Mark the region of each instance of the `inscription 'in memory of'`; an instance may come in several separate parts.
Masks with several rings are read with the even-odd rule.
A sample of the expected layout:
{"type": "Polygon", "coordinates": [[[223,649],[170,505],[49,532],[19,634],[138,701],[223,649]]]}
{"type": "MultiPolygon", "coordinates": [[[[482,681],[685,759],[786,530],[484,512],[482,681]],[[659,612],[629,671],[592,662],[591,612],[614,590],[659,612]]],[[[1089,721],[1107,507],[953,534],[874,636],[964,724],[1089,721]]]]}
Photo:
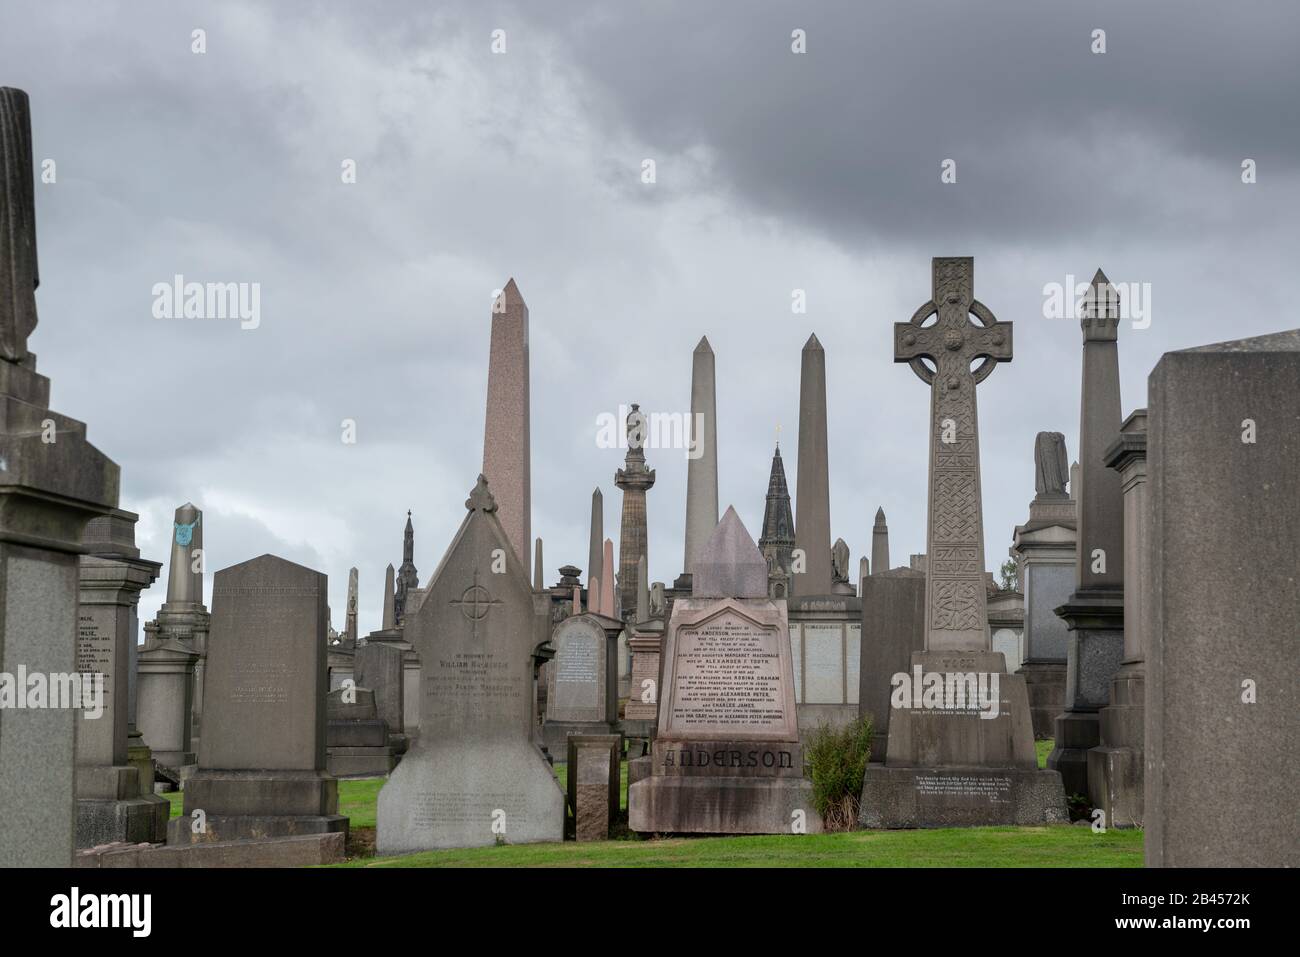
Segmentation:
{"type": "Polygon", "coordinates": [[[743,729],[748,732],[782,728],[786,720],[777,633],[735,616],[714,619],[702,625],[682,628],[677,637],[676,664],[672,697],[671,722],[674,730],[743,729]]]}

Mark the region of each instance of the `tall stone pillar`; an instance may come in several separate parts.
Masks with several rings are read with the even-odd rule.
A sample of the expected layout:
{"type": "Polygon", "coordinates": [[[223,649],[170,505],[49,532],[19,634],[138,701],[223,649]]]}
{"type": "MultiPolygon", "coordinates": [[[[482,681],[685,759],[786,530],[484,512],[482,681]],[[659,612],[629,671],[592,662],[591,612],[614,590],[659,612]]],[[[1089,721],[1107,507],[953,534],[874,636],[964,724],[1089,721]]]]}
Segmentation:
{"type": "Polygon", "coordinates": [[[1064,489],[1070,476],[1064,434],[1040,431],[1035,440],[1036,495],[1030,504],[1028,521],[1016,527],[1009,553],[1016,561],[1025,604],[1025,659],[1018,672],[1026,679],[1035,739],[1050,739],[1055,732],[1055,721],[1064,709],[1069,634],[1065,621],[1054,612],[1072,595],[1076,580],[1076,504],[1064,489]]]}
{"type": "Polygon", "coordinates": [[[145,624],[145,643],[138,656],[139,673],[143,677],[138,690],[139,726],[159,765],[179,771],[192,766],[202,725],[204,675],[210,619],[203,597],[203,512],[188,502],[176,509],[169,560],[167,598],[154,621],[145,624]],[[190,675],[191,687],[182,691],[176,683],[181,674],[190,675]],[[190,713],[183,717],[175,710],[186,706],[190,713]]]}
{"type": "Polygon", "coordinates": [[[531,498],[529,312],[512,277],[494,303],[492,316],[483,465],[482,473],[490,483],[498,505],[498,517],[526,573],[531,581],[531,498]]]}
{"type": "Polygon", "coordinates": [[[593,491],[592,495],[589,537],[589,552],[587,572],[588,578],[588,607],[597,607],[599,603],[598,589],[593,586],[593,580],[602,577],[603,553],[603,495],[598,486],[593,491]]]}
{"type": "Polygon", "coordinates": [[[882,574],[890,570],[888,527],[883,507],[878,507],[873,526],[870,568],[876,574],[882,574]]]}
{"type": "Polygon", "coordinates": [[[815,334],[810,336],[802,351],[800,391],[798,475],[795,520],[796,549],[803,552],[803,572],[796,555],[791,589],[793,596],[832,594],[831,540],[829,490],[825,354],[815,334]]]}
{"type": "Polygon", "coordinates": [[[386,568],[381,627],[382,631],[390,631],[396,629],[395,588],[395,571],[391,562],[386,568]]]}
{"type": "Polygon", "coordinates": [[[715,356],[706,337],[702,337],[692,356],[691,420],[689,424],[690,446],[688,450],[686,523],[683,573],[674,583],[674,590],[690,591],[693,568],[718,522],[718,479],[716,414],[715,356]]]}
{"type": "Polygon", "coordinates": [[[776,599],[785,599],[789,597],[790,572],[795,541],[795,526],[784,467],[778,443],[773,455],[765,504],[763,523],[758,546],[768,564],[768,597],[776,599]]]}
{"type": "Polygon", "coordinates": [[[1087,751],[1100,743],[1100,710],[1109,700],[1110,683],[1123,658],[1124,606],[1123,492],[1119,474],[1105,466],[1105,454],[1122,424],[1117,336],[1120,319],[1118,293],[1099,269],[1082,306],[1083,354],[1080,439],[1080,472],[1075,497],[1077,505],[1076,590],[1057,612],[1069,628],[1065,709],[1055,722],[1055,747],[1048,759],[1048,767],[1060,771],[1067,794],[1089,795],[1087,751]]]}
{"type": "MultiPolygon", "coordinates": [[[[117,508],[119,467],[87,442],[85,424],[49,410],[49,379],[36,373],[36,356],[27,350],[27,339],[37,323],[35,292],[38,284],[30,115],[27,93],[0,86],[0,462],[0,592],[4,614],[0,616],[0,673],[53,676],[77,673],[79,558],[86,523],[117,508]]],[[[81,702],[64,702],[62,707],[0,708],[0,868],[27,866],[69,867],[72,862],[75,833],[75,710],[81,702]]],[[[26,685],[14,689],[26,699],[26,685]]]]}
{"type": "Polygon", "coordinates": [[[1296,743],[1300,736],[1300,699],[1296,679],[1297,626],[1300,621],[1297,557],[1300,553],[1300,500],[1297,496],[1297,424],[1300,418],[1300,329],[1164,354],[1148,378],[1151,590],[1144,649],[1146,678],[1144,840],[1147,867],[1300,867],[1296,825],[1296,743]]]}
{"type": "Polygon", "coordinates": [[[408,516],[403,535],[403,558],[397,573],[394,596],[394,610],[396,626],[400,628],[404,622],[407,597],[419,589],[419,580],[418,571],[413,561],[414,545],[414,533],[411,513],[408,509],[408,516]]]}
{"type": "Polygon", "coordinates": [[[115,842],[163,842],[169,813],[169,802],[152,794],[152,775],[142,782],[138,768],[129,761],[128,749],[130,648],[137,642],[138,622],[136,611],[141,591],[157,579],[162,564],[140,558],[134,542],[134,528],[138,515],[120,510],[89,522],[84,540],[90,553],[80,557],[80,604],[78,638],[78,666],[84,680],[103,681],[102,712],[93,717],[84,710],[77,720],[77,847],[86,847],[115,842]]]}
{"type": "Polygon", "coordinates": [[[1146,617],[1151,587],[1148,551],[1150,545],[1146,458],[1147,409],[1138,409],[1125,420],[1117,438],[1106,451],[1105,464],[1120,474],[1124,498],[1124,660],[1111,682],[1109,704],[1100,711],[1100,745],[1088,752],[1088,780],[1093,806],[1104,810],[1108,827],[1139,827],[1143,821],[1143,744],[1144,738],[1146,617]]]}
{"type": "Polygon", "coordinates": [[[623,492],[619,553],[619,572],[618,587],[623,615],[626,620],[634,620],[641,577],[640,563],[648,557],[648,543],[646,494],[655,483],[655,471],[647,467],[643,448],[645,437],[646,421],[637,404],[633,404],[627,419],[627,437],[628,447],[624,468],[616,471],[615,484],[623,492]]]}

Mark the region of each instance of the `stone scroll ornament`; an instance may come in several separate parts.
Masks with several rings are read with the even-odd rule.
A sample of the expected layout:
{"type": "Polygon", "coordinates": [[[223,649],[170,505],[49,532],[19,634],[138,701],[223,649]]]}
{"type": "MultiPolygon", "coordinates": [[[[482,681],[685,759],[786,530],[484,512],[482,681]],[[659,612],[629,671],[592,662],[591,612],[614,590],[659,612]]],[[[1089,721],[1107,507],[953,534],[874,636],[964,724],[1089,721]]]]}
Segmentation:
{"type": "Polygon", "coordinates": [[[1012,359],[1012,323],[998,321],[984,305],[973,298],[973,257],[951,257],[932,259],[932,298],[920,307],[908,322],[894,324],[895,362],[907,362],[918,377],[931,386],[926,647],[930,650],[988,650],[976,388],[998,364],[1012,359]]]}
{"type": "Polygon", "coordinates": [[[29,101],[26,92],[8,87],[0,87],[0,357],[11,362],[23,362],[27,356],[26,341],[37,325],[35,291],[39,284],[34,205],[34,189],[29,101]]]}

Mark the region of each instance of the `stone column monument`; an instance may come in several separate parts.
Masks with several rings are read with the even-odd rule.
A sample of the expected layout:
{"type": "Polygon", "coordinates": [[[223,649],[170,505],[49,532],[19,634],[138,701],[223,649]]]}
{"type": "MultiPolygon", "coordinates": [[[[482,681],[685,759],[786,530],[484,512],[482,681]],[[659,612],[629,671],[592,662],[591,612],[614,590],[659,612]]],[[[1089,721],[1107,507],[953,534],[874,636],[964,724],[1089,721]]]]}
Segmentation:
{"type": "Polygon", "coordinates": [[[1070,597],[1076,581],[1076,503],[1064,490],[1070,474],[1063,433],[1040,432],[1035,439],[1035,497],[1030,503],[1028,521],[1016,527],[1009,553],[1016,561],[1025,603],[1025,659],[1019,671],[1026,681],[1035,739],[1049,739],[1055,732],[1055,720],[1064,708],[1068,635],[1066,624],[1054,611],[1070,597]]]}
{"type": "MultiPolygon", "coordinates": [[[[86,523],[117,508],[120,469],[87,441],[85,425],[49,409],[49,379],[36,373],[36,358],[26,344],[37,323],[35,293],[38,283],[30,114],[27,93],[0,86],[0,462],[0,592],[4,597],[4,614],[0,618],[0,673],[57,676],[77,673],[79,557],[86,523]]],[[[74,781],[76,702],[69,707],[0,709],[0,868],[23,866],[69,867],[72,861],[76,818],[74,781]]]]}
{"type": "Polygon", "coordinates": [[[986,603],[976,388],[998,363],[1012,358],[1012,325],[998,320],[973,295],[973,259],[939,257],[933,260],[933,297],[906,323],[895,324],[895,362],[906,362],[931,389],[929,505],[924,651],[912,653],[911,672],[894,676],[885,764],[869,764],[864,781],[859,822],[868,827],[896,827],[1046,823],[1066,820],[1064,793],[1057,773],[1038,770],[1023,677],[1007,674],[1003,654],[990,650],[986,603]],[[929,327],[922,324],[937,313],[937,321],[929,327]]]}
{"type": "Polygon", "coordinates": [[[796,556],[791,589],[793,596],[832,594],[832,546],[830,521],[825,353],[815,334],[810,336],[802,351],[800,389],[798,477],[795,518],[796,550],[802,550],[803,571],[796,556]]]}
{"type": "Polygon", "coordinates": [[[1082,306],[1083,353],[1079,478],[1075,496],[1077,507],[1076,588],[1068,601],[1056,610],[1069,629],[1064,711],[1055,721],[1055,744],[1047,766],[1061,772],[1067,794],[1089,794],[1087,750],[1100,744],[1100,709],[1109,702],[1110,683],[1123,658],[1123,585],[1124,581],[1123,496],[1120,475],[1105,465],[1105,454],[1120,429],[1121,415],[1117,334],[1120,320],[1118,294],[1099,268],[1082,306]]]}
{"type": "Polygon", "coordinates": [[[599,605],[598,587],[593,587],[592,580],[602,577],[603,553],[603,494],[598,486],[592,494],[589,534],[589,554],[587,570],[588,578],[588,606],[595,606],[599,605]]]}
{"type": "Polygon", "coordinates": [[[89,553],[80,557],[80,604],[78,638],[78,667],[84,677],[102,675],[104,694],[102,713],[93,719],[83,712],[77,724],[77,847],[89,847],[118,841],[156,843],[164,840],[169,811],[168,801],[152,794],[152,776],[142,783],[139,769],[128,761],[128,732],[130,647],[138,641],[137,607],[141,591],[157,579],[162,564],[142,559],[134,542],[135,514],[120,510],[89,522],[85,537],[89,553]]]}
{"type": "Polygon", "coordinates": [[[1105,811],[1107,827],[1139,827],[1143,821],[1143,751],[1145,703],[1145,658],[1147,613],[1151,584],[1148,490],[1146,479],[1147,409],[1138,409],[1125,420],[1118,436],[1105,453],[1105,464],[1120,473],[1124,497],[1124,660],[1112,680],[1108,705],[1100,711],[1100,745],[1088,752],[1088,780],[1093,806],[1105,811]]]}
{"type": "Polygon", "coordinates": [[[619,572],[618,583],[624,619],[632,620],[636,608],[640,574],[638,562],[648,554],[646,494],[655,483],[655,471],[647,467],[643,448],[646,432],[646,421],[637,404],[633,404],[626,423],[628,448],[624,468],[616,471],[615,484],[623,492],[621,526],[619,548],[619,572]]]}
{"type": "Polygon", "coordinates": [[[869,567],[873,574],[882,574],[890,570],[888,527],[883,507],[878,507],[873,524],[871,558],[869,567]]]}

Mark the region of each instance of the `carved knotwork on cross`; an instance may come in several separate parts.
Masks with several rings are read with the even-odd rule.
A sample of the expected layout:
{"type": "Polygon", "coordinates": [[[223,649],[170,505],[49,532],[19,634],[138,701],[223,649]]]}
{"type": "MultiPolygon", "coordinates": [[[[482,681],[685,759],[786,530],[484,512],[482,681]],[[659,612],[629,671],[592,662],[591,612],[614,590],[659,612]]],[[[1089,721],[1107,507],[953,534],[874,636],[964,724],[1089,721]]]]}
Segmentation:
{"type": "Polygon", "coordinates": [[[1012,359],[1012,323],[998,321],[973,295],[973,257],[954,257],[933,259],[933,295],[907,322],[894,324],[895,362],[907,362],[918,377],[931,386],[931,417],[929,515],[927,549],[927,597],[926,648],[933,650],[988,650],[976,396],[975,386],[989,375],[997,363],[1012,359]],[[938,314],[932,326],[923,324],[938,314]]]}

